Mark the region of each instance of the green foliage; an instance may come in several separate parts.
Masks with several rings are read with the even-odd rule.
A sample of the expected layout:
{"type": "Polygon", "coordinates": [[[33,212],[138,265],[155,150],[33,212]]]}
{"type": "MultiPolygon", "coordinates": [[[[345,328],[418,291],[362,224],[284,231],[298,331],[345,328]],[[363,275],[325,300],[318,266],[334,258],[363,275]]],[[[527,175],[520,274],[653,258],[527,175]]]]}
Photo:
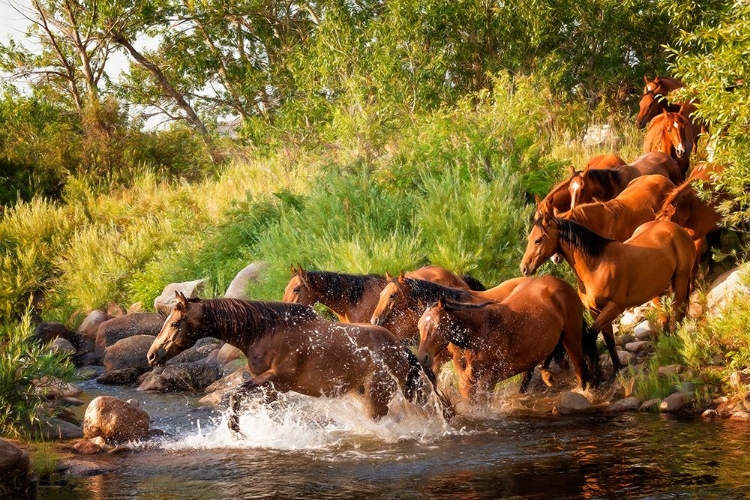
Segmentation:
{"type": "Polygon", "coordinates": [[[28,310],[19,324],[4,327],[0,332],[0,434],[12,436],[18,436],[24,433],[23,429],[37,419],[37,412],[44,400],[42,395],[34,391],[33,382],[43,377],[51,377],[67,382],[73,379],[75,367],[69,361],[66,355],[50,352],[47,347],[29,341],[32,331],[30,324],[30,315],[28,310]]]}

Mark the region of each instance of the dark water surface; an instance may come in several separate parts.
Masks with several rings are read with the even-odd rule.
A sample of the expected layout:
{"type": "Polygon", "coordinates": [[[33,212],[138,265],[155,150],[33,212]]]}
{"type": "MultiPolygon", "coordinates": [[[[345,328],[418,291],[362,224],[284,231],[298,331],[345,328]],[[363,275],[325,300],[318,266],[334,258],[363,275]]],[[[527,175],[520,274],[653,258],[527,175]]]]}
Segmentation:
{"type": "Polygon", "coordinates": [[[458,426],[448,426],[438,418],[401,411],[395,418],[375,424],[365,420],[355,402],[290,397],[273,408],[250,408],[240,421],[246,437],[238,440],[225,429],[219,413],[196,406],[194,401],[183,396],[120,392],[119,397],[135,397],[153,417],[154,426],[167,430],[172,437],[135,446],[135,451],[101,458],[116,471],[95,477],[73,478],[54,486],[39,486],[38,499],[308,498],[463,498],[750,498],[750,425],[723,420],[713,421],[638,413],[616,416],[532,417],[494,412],[463,419],[458,426]]]}

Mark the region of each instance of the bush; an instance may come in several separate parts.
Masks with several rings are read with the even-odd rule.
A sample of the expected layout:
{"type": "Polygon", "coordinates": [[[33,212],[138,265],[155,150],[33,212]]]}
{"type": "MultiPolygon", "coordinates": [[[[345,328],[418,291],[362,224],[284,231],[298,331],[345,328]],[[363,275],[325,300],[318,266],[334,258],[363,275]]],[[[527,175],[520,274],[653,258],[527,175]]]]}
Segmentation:
{"type": "Polygon", "coordinates": [[[42,346],[30,341],[32,330],[30,323],[30,315],[28,310],[19,324],[7,327],[0,331],[0,431],[3,435],[18,436],[24,434],[26,426],[37,420],[37,412],[44,401],[43,396],[34,392],[33,381],[45,377],[52,377],[67,382],[72,380],[74,375],[74,367],[65,354],[50,352],[47,346],[42,346]]]}

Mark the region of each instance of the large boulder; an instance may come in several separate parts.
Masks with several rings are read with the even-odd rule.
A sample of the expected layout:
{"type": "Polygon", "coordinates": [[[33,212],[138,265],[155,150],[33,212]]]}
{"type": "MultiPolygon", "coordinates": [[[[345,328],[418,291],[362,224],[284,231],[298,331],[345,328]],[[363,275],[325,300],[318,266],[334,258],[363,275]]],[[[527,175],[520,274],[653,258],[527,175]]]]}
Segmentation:
{"type": "Polygon", "coordinates": [[[221,341],[212,337],[205,337],[198,340],[194,346],[183,351],[167,361],[167,365],[173,365],[183,363],[191,363],[205,359],[214,351],[220,349],[221,345],[221,341]]]}
{"type": "Polygon", "coordinates": [[[750,265],[745,264],[724,273],[714,280],[706,296],[706,304],[709,314],[720,315],[725,307],[733,302],[735,296],[747,296],[750,292],[749,278],[750,265]]]}
{"type": "Polygon", "coordinates": [[[114,383],[116,384],[134,382],[137,377],[151,369],[147,361],[147,353],[149,349],[156,337],[152,335],[137,335],[122,339],[105,350],[103,361],[105,371],[105,375],[97,380],[101,383],[114,383]],[[124,369],[129,375],[125,378],[121,378],[124,369]],[[119,377],[111,378],[115,372],[119,372],[119,377]]]}
{"type": "Polygon", "coordinates": [[[4,439],[0,438],[0,498],[13,498],[16,494],[25,489],[29,482],[30,461],[28,453],[12,443],[4,439]]]}
{"type": "Polygon", "coordinates": [[[92,340],[96,339],[97,332],[100,324],[115,317],[101,310],[94,310],[90,312],[79,326],[77,332],[83,336],[92,340]]]}
{"type": "Polygon", "coordinates": [[[127,402],[111,396],[100,396],[91,401],[84,414],[83,437],[88,439],[101,436],[108,442],[119,442],[143,439],[147,436],[149,429],[149,416],[145,411],[127,402]]]}
{"type": "Polygon", "coordinates": [[[70,342],[72,342],[74,338],[74,332],[61,323],[55,322],[43,322],[37,325],[31,338],[34,341],[40,344],[46,344],[53,341],[58,338],[62,338],[70,342]]]}
{"type": "Polygon", "coordinates": [[[103,355],[105,350],[122,339],[138,335],[148,335],[157,336],[166,318],[157,313],[137,313],[113,318],[100,324],[97,331],[95,347],[96,354],[103,355]]]}
{"type": "Polygon", "coordinates": [[[181,292],[187,298],[194,298],[203,290],[206,279],[197,280],[179,283],[171,283],[165,287],[161,295],[156,298],[154,302],[154,309],[166,317],[171,311],[176,301],[176,292],[181,292]]]}
{"type": "Polygon", "coordinates": [[[224,295],[225,298],[250,299],[247,289],[250,282],[257,281],[261,274],[266,269],[266,263],[262,262],[255,262],[242,269],[235,277],[228,287],[224,295]]]}

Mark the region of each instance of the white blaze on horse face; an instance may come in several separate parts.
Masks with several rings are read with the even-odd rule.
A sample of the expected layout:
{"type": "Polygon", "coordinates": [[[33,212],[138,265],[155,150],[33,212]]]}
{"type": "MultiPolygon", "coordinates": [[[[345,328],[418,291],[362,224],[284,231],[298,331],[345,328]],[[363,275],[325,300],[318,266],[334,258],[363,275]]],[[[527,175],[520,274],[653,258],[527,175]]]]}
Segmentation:
{"type": "Polygon", "coordinates": [[[571,202],[570,209],[572,210],[575,206],[575,200],[578,192],[581,187],[580,181],[576,180],[575,181],[571,181],[570,186],[572,191],[571,198],[571,202]]]}
{"type": "Polygon", "coordinates": [[[648,84],[646,87],[648,92],[652,92],[654,89],[652,84],[648,84]]]}

